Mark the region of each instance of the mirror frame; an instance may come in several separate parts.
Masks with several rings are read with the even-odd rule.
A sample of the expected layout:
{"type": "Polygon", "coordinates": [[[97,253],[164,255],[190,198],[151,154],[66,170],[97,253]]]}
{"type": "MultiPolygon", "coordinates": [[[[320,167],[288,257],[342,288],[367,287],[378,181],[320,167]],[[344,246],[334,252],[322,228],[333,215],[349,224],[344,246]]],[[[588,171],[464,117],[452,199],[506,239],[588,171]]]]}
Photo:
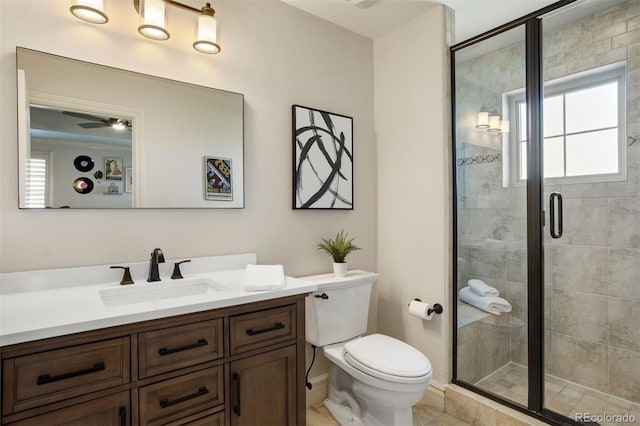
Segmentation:
{"type": "MultiPolygon", "coordinates": [[[[31,54],[43,55],[87,66],[99,67],[109,71],[120,72],[138,77],[149,78],[156,81],[167,83],[172,83],[232,95],[239,95],[241,102],[241,157],[241,188],[234,181],[233,188],[233,197],[241,197],[241,202],[229,207],[223,205],[227,201],[216,200],[207,202],[217,204],[210,206],[165,206],[137,207],[144,201],[144,191],[141,179],[134,179],[132,207],[75,207],[76,210],[143,209],[243,209],[245,205],[245,175],[244,171],[245,155],[245,110],[244,94],[139,72],[81,60],[18,46],[16,46],[16,62],[18,145],[18,165],[19,209],[40,210],[53,209],[49,207],[43,209],[25,207],[26,169],[19,164],[26,164],[30,149],[29,120],[24,114],[32,103],[49,107],[62,109],[79,110],[91,114],[116,116],[125,115],[133,119],[132,134],[132,166],[138,175],[144,175],[144,164],[142,160],[146,142],[144,133],[145,109],[74,98],[31,90],[27,87],[25,72],[19,68],[19,55],[21,51],[31,54]]],[[[205,184],[203,180],[197,184],[205,184]]]]}

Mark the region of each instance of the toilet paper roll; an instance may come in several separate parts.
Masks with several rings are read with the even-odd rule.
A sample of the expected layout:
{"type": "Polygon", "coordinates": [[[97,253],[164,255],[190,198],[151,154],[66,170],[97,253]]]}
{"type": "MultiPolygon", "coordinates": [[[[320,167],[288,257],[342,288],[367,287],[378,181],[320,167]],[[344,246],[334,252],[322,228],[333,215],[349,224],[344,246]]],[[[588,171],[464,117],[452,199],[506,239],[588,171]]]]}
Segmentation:
{"type": "Polygon", "coordinates": [[[409,305],[409,314],[416,316],[425,320],[431,320],[435,313],[428,314],[429,309],[431,309],[432,305],[420,301],[412,300],[409,305]]]}

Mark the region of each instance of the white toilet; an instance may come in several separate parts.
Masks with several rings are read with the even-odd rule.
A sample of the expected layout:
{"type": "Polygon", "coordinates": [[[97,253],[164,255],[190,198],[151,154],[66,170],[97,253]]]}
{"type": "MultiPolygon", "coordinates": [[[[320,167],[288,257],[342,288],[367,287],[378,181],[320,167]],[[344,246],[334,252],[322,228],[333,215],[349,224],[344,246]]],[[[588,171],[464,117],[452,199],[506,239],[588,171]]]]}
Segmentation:
{"type": "Polygon", "coordinates": [[[350,271],[346,277],[338,278],[333,274],[319,275],[302,278],[317,284],[318,290],[306,298],[306,341],[317,347],[322,347],[325,355],[331,362],[328,399],[323,403],[340,425],[412,426],[412,407],[422,398],[432,376],[432,370],[429,360],[417,349],[399,340],[380,334],[362,336],[366,331],[372,286],[379,275],[363,271],[350,271]]]}

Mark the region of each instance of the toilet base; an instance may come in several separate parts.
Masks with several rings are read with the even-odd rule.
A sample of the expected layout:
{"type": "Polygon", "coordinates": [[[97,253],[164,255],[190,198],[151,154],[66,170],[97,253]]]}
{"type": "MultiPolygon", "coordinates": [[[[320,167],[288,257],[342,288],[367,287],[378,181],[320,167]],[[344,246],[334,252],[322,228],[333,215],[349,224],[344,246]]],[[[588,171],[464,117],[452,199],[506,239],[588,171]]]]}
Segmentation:
{"type": "Polygon", "coordinates": [[[324,401],[324,405],[340,426],[412,426],[412,406],[419,401],[425,390],[408,392],[391,391],[368,385],[354,379],[351,375],[332,362],[330,368],[328,399],[324,401]]]}
{"type": "Polygon", "coordinates": [[[344,405],[339,404],[328,399],[323,402],[325,407],[340,426],[364,426],[365,424],[362,418],[354,416],[350,408],[344,405]]]}
{"type": "Polygon", "coordinates": [[[356,417],[348,406],[342,405],[328,399],[323,402],[325,407],[340,426],[412,426],[413,424],[411,408],[392,411],[386,409],[385,412],[379,412],[377,416],[373,418],[367,413],[364,418],[356,417]],[[385,422],[381,422],[380,419],[385,419],[385,422]]]}

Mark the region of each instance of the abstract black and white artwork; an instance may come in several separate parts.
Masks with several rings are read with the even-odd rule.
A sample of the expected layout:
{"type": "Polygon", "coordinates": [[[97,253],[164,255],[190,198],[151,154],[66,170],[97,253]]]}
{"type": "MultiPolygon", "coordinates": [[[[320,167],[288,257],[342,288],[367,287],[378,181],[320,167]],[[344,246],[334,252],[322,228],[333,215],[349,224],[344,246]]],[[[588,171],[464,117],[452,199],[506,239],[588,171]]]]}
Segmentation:
{"type": "Polygon", "coordinates": [[[353,119],[349,117],[293,104],[292,108],[293,118],[293,209],[332,209],[353,210],[353,119]]]}

